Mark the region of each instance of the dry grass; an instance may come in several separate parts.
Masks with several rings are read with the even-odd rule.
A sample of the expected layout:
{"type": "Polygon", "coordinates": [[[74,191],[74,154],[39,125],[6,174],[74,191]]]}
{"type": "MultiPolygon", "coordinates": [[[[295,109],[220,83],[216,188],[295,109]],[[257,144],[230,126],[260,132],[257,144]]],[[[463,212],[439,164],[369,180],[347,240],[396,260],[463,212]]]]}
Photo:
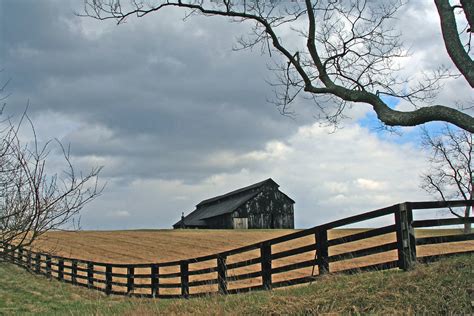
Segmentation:
{"type": "MultiPolygon", "coordinates": [[[[295,230],[135,230],[126,231],[65,231],[49,232],[35,244],[35,249],[51,252],[61,256],[70,257],[87,260],[114,263],[129,263],[162,262],[186,259],[215,253],[243,246],[295,232],[295,230]]],[[[386,234],[386,235],[357,242],[337,246],[330,249],[330,255],[345,252],[394,241],[394,234],[386,234]]],[[[449,252],[454,252],[474,248],[474,241],[458,243],[445,244],[426,246],[419,249],[419,255],[428,255],[449,252]]],[[[274,246],[273,251],[279,251],[304,245],[314,242],[314,238],[309,236],[274,246]]],[[[461,229],[425,229],[416,231],[417,236],[423,237],[427,236],[457,234],[462,233],[461,229]]],[[[342,229],[329,231],[329,239],[335,238],[360,232],[365,229],[342,229]]]]}
{"type": "MultiPolygon", "coordinates": [[[[61,256],[101,262],[116,263],[151,263],[172,261],[185,259],[212,254],[288,234],[295,230],[143,230],[141,231],[92,231],[70,232],[51,232],[44,236],[34,247],[38,250],[49,251],[61,256]]],[[[331,271],[335,271],[389,261],[397,260],[397,250],[383,253],[331,263],[330,267],[331,271]]],[[[395,233],[336,246],[330,248],[330,255],[338,254],[383,244],[395,241],[395,233]]],[[[418,247],[417,252],[421,256],[469,250],[474,250],[474,241],[433,245],[418,247]]],[[[273,282],[306,276],[318,273],[317,268],[309,267],[273,275],[273,282]]],[[[309,236],[272,246],[273,253],[314,243],[314,236],[309,236]]],[[[316,256],[314,251],[272,261],[273,268],[280,266],[312,259],[316,256]]],[[[432,230],[426,229],[416,231],[417,236],[447,235],[461,233],[461,230],[446,229],[442,230],[432,230]]],[[[228,257],[228,263],[236,262],[260,256],[258,249],[228,257]]],[[[229,289],[261,284],[261,277],[251,279],[229,282],[229,289]]],[[[329,230],[329,239],[335,238],[360,232],[364,229],[329,230]]],[[[260,270],[259,264],[227,271],[229,275],[237,275],[260,270]]],[[[215,259],[209,261],[191,264],[190,270],[205,268],[215,266],[215,259]]],[[[196,293],[218,290],[216,285],[191,288],[191,293],[196,293]]],[[[191,276],[189,281],[215,279],[216,272],[202,275],[191,276]]],[[[160,271],[166,273],[179,272],[179,266],[166,268],[160,271]]],[[[179,294],[179,289],[164,289],[161,293],[166,294],[179,294]]],[[[161,280],[165,283],[180,283],[179,278],[161,280]]],[[[149,269],[137,269],[135,273],[150,274],[149,269]]],[[[125,269],[114,268],[114,272],[121,273],[126,273],[125,269]]],[[[145,279],[141,279],[137,282],[145,283],[150,281],[145,279]]],[[[147,293],[146,289],[138,292],[147,293]]],[[[119,278],[118,282],[126,282],[119,278]]]]}
{"type": "Polygon", "coordinates": [[[226,296],[214,295],[198,299],[182,300],[139,299],[116,296],[107,297],[103,294],[31,274],[11,264],[0,263],[0,315],[165,315],[270,315],[369,314],[384,315],[388,314],[429,315],[465,315],[472,314],[474,307],[471,302],[474,298],[474,288],[472,284],[474,277],[474,254],[445,259],[430,265],[417,265],[413,271],[405,272],[394,270],[359,274],[350,276],[342,275],[332,275],[319,279],[311,285],[281,290],[226,296]]]}

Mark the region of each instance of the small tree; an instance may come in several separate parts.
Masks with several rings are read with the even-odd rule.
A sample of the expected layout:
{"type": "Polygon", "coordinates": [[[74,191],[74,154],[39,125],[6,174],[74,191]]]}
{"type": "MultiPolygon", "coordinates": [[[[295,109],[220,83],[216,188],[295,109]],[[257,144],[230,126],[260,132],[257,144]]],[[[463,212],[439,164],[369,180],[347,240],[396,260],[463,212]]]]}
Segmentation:
{"type": "Polygon", "coordinates": [[[41,145],[37,138],[35,130],[32,122],[25,112],[17,125],[7,118],[0,123],[0,243],[13,245],[12,251],[21,246],[28,246],[41,235],[50,230],[59,229],[76,216],[84,205],[96,198],[101,192],[103,188],[98,186],[98,176],[101,168],[94,168],[87,174],[77,173],[71,162],[69,148],[65,148],[58,140],[50,140],[41,145]],[[51,165],[56,169],[58,161],[50,162],[50,154],[54,149],[58,149],[65,167],[63,173],[47,172],[51,165]],[[33,135],[33,140],[27,144],[21,141],[19,133],[21,127],[26,127],[30,129],[33,135]]]}
{"type": "MultiPolygon", "coordinates": [[[[426,173],[422,175],[422,182],[421,187],[428,192],[438,197],[442,200],[454,199],[473,200],[473,194],[473,137],[472,133],[462,130],[453,128],[446,124],[438,133],[429,132],[426,128],[422,128],[422,145],[432,153],[429,159],[430,164],[430,168],[426,173]]],[[[471,211],[471,207],[466,206],[462,215],[450,207],[450,212],[457,217],[462,218],[469,218],[471,211]]],[[[464,233],[471,233],[471,223],[464,223],[464,233]]]]}

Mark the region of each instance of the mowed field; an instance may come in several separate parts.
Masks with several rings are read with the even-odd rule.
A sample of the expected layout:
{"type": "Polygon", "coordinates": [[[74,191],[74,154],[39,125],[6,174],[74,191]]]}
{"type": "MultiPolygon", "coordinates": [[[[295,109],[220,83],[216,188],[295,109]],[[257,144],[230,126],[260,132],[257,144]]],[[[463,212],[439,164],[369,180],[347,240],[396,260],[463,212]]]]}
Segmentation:
{"type": "MultiPolygon", "coordinates": [[[[292,233],[298,230],[128,230],[124,231],[59,231],[49,232],[45,235],[34,245],[34,249],[50,252],[60,256],[109,263],[153,263],[180,260],[217,253],[292,233]]],[[[346,252],[395,241],[395,234],[386,234],[386,235],[341,245],[330,248],[330,255],[346,252]]],[[[418,255],[422,256],[468,250],[474,250],[474,241],[465,241],[467,242],[448,243],[418,247],[418,255]]],[[[416,236],[420,237],[461,234],[462,229],[422,229],[416,231],[416,236]]],[[[273,246],[276,252],[289,249],[314,242],[314,237],[310,236],[273,246]]],[[[328,238],[332,239],[367,230],[368,229],[341,229],[329,231],[328,238]]]]}
{"type": "MultiPolygon", "coordinates": [[[[295,232],[295,230],[137,230],[135,231],[88,231],[70,232],[64,231],[50,232],[34,245],[35,250],[47,251],[65,257],[108,263],[156,263],[186,259],[213,254],[295,232]]],[[[330,270],[335,271],[389,261],[397,260],[397,251],[393,250],[378,254],[335,262],[330,264],[330,270]]],[[[330,247],[328,255],[333,255],[384,244],[395,241],[395,233],[330,247]]],[[[474,250],[474,240],[465,242],[449,243],[417,247],[417,256],[422,256],[470,250],[474,250]]],[[[273,282],[317,274],[317,267],[308,267],[288,272],[279,273],[272,276],[273,282]]],[[[274,253],[315,243],[314,235],[271,246],[274,253]]],[[[272,268],[315,258],[315,250],[301,254],[272,261],[272,268]]],[[[458,234],[462,233],[460,229],[425,229],[416,231],[416,235],[420,237],[458,234]]],[[[254,250],[228,257],[227,263],[232,263],[259,257],[259,250],[254,250]]],[[[229,289],[261,284],[261,277],[229,283],[229,289]]],[[[359,232],[366,229],[342,229],[329,231],[329,239],[345,236],[359,232]]],[[[229,270],[228,275],[236,275],[258,271],[259,263],[255,265],[229,270]]],[[[190,265],[190,270],[216,266],[215,259],[190,265]]],[[[211,279],[216,277],[215,273],[191,276],[190,281],[211,279]]],[[[216,286],[211,285],[192,289],[194,293],[216,290],[216,286]]],[[[164,268],[162,272],[167,273],[179,272],[175,267],[164,268]]],[[[179,279],[165,279],[164,283],[179,283],[179,279]]],[[[164,289],[168,294],[174,294],[173,289],[164,289]]]]}

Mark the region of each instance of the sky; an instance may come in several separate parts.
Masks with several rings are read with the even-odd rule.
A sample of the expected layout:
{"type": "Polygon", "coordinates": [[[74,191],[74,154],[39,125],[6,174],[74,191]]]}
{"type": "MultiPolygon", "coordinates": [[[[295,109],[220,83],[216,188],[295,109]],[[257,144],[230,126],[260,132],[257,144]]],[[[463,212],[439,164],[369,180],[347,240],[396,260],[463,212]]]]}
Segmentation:
{"type": "MultiPolygon", "coordinates": [[[[98,21],[73,15],[82,11],[82,0],[1,0],[0,6],[0,81],[9,81],[6,115],[17,115],[27,107],[40,140],[56,138],[71,146],[72,159],[77,169],[86,172],[95,166],[103,166],[100,179],[106,186],[101,196],[81,210],[81,229],[113,229],[170,228],[180,217],[182,212],[189,213],[201,200],[270,178],[280,184],[280,190],[295,200],[295,227],[303,228],[401,202],[432,199],[419,187],[420,176],[426,168],[426,154],[418,146],[418,128],[400,128],[396,134],[380,131],[376,117],[367,105],[356,105],[345,114],[349,116],[336,131],[317,120],[318,110],[309,100],[300,97],[294,104],[294,117],[283,116],[269,100],[274,95],[270,83],[273,74],[269,67],[279,56],[262,54],[259,49],[235,51],[236,38],[249,31],[249,25],[214,17],[192,17],[183,21],[184,11],[171,9],[139,19],[133,18],[118,26],[112,21],[98,21]]],[[[436,10],[430,0],[411,0],[400,11],[395,25],[411,55],[401,62],[402,74],[415,78],[441,65],[453,68],[442,42],[436,10]]],[[[473,98],[472,90],[461,78],[447,81],[437,100],[446,104],[473,98]]],[[[398,100],[387,100],[396,109],[408,109],[408,105],[398,100]]],[[[57,152],[52,152],[51,162],[55,168],[57,152]]],[[[282,38],[291,43],[291,35],[283,34],[282,38]]]]}

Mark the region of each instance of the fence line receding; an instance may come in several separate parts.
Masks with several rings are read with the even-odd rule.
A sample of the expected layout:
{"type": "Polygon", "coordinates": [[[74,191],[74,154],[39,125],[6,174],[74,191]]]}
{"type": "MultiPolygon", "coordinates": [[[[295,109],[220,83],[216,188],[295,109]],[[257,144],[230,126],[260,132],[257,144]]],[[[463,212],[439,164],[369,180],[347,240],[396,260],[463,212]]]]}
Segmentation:
{"type": "MultiPolygon", "coordinates": [[[[414,220],[412,215],[416,210],[474,206],[474,201],[465,201],[425,202],[407,202],[349,217],[279,237],[223,252],[184,260],[156,263],[128,264],[106,263],[54,256],[48,253],[35,252],[8,244],[0,245],[0,255],[5,260],[27,268],[31,271],[72,284],[102,291],[108,294],[164,298],[193,297],[212,293],[231,294],[256,290],[264,290],[311,282],[321,275],[328,273],[354,273],[365,271],[397,268],[407,270],[411,268],[416,261],[427,262],[449,254],[423,255],[424,247],[428,247],[441,243],[453,243],[474,240],[474,233],[436,236],[415,236],[414,228],[434,227],[467,223],[474,223],[474,217],[464,218],[446,218],[414,220]],[[332,230],[345,226],[379,218],[386,217],[391,218],[391,224],[381,227],[365,230],[347,231],[348,235],[332,237],[332,230]]],[[[474,244],[466,249],[461,252],[474,252],[474,244]]]]}

